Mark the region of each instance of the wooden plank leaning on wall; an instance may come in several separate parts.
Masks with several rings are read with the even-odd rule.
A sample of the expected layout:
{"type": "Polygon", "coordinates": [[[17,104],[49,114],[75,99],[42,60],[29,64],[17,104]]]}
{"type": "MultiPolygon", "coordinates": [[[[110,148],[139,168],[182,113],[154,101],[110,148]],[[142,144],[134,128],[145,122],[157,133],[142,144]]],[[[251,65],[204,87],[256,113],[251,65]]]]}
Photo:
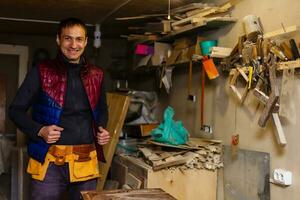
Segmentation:
{"type": "Polygon", "coordinates": [[[0,75],[0,134],[4,134],[5,132],[5,121],[6,111],[5,113],[6,109],[6,81],[4,75],[0,75]]]}
{"type": "Polygon", "coordinates": [[[121,132],[125,119],[129,105],[130,101],[130,97],[128,96],[118,94],[108,93],[107,94],[107,99],[109,118],[107,126],[107,129],[110,133],[111,138],[109,143],[103,146],[104,154],[104,155],[106,159],[106,163],[100,163],[100,172],[102,176],[99,180],[98,183],[97,190],[103,190],[106,178],[110,167],[115,150],[117,144],[119,140],[119,136],[121,132]]]}

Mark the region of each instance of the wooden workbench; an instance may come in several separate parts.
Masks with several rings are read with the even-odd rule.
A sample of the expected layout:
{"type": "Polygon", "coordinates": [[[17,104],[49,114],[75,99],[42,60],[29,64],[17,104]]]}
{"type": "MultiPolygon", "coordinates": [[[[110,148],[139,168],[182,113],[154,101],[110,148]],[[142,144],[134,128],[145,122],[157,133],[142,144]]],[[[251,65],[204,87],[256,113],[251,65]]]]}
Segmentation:
{"type": "Polygon", "coordinates": [[[90,191],[82,192],[83,199],[86,200],[105,200],[109,199],[110,200],[131,199],[140,200],[138,199],[145,200],[173,200],[177,200],[169,194],[165,192],[161,189],[156,188],[154,189],[150,189],[130,190],[119,190],[99,191],[90,191]]]}
{"type": "Polygon", "coordinates": [[[113,181],[116,180],[121,184],[119,185],[128,184],[135,187],[133,188],[160,188],[173,196],[177,199],[182,200],[198,200],[200,196],[202,200],[209,200],[216,199],[217,181],[217,170],[213,171],[206,170],[202,169],[203,170],[194,169],[181,171],[181,170],[177,168],[171,169],[165,169],[157,171],[153,171],[151,166],[148,165],[143,161],[136,158],[124,155],[116,155],[112,163],[111,173],[113,181]]]}

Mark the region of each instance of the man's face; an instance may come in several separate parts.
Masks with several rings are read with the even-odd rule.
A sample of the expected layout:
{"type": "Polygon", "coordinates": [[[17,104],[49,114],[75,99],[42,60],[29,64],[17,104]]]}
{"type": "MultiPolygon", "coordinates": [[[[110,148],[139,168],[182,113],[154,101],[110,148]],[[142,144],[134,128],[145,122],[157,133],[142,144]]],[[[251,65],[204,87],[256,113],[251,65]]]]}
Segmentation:
{"type": "Polygon", "coordinates": [[[72,63],[79,63],[80,59],[81,54],[82,55],[87,44],[87,39],[85,31],[81,26],[77,25],[73,26],[62,29],[61,36],[57,35],[57,39],[56,40],[59,47],[64,56],[72,63]]]}

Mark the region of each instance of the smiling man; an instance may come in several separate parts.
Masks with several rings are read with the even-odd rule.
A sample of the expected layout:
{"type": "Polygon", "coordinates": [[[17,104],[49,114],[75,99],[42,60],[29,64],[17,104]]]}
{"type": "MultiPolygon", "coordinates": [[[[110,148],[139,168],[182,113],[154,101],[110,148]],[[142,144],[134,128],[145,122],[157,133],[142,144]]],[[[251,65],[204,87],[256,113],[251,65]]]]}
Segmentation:
{"type": "Polygon", "coordinates": [[[88,63],[83,54],[88,41],[86,25],[81,20],[74,18],[69,18],[61,21],[58,28],[56,39],[59,50],[56,59],[44,61],[30,71],[27,75],[11,105],[9,111],[10,118],[14,121],[18,128],[29,137],[28,152],[30,159],[28,165],[27,172],[31,174],[32,178],[32,184],[31,199],[55,200],[61,199],[63,194],[68,190],[70,199],[80,199],[80,191],[85,190],[92,190],[96,189],[97,178],[100,176],[98,165],[98,160],[105,161],[102,149],[102,145],[108,144],[110,137],[108,132],[105,128],[107,121],[108,115],[105,92],[103,81],[103,71],[98,67],[88,63]],[[32,106],[32,118],[27,114],[27,110],[32,106]]]}

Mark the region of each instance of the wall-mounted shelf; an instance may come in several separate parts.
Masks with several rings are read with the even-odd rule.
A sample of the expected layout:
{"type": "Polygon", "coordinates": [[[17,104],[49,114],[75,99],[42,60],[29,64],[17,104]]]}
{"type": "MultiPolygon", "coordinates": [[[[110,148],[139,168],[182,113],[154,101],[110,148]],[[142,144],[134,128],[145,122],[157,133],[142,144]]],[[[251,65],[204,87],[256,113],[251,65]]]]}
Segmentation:
{"type": "Polygon", "coordinates": [[[198,35],[203,32],[220,28],[226,25],[236,22],[237,20],[236,18],[228,17],[216,17],[214,18],[210,18],[206,20],[199,22],[187,25],[176,31],[174,31],[165,36],[164,36],[157,40],[159,42],[172,42],[176,39],[182,37],[190,35],[198,35]]]}
{"type": "Polygon", "coordinates": [[[172,42],[176,39],[187,36],[194,35],[198,35],[204,32],[217,29],[233,23],[237,21],[237,19],[236,18],[228,17],[216,17],[214,18],[210,18],[204,19],[200,22],[192,23],[182,27],[180,29],[176,30],[173,31],[168,34],[161,37],[156,40],[149,40],[143,39],[144,40],[139,40],[135,43],[145,43],[164,42],[172,42]]]}

